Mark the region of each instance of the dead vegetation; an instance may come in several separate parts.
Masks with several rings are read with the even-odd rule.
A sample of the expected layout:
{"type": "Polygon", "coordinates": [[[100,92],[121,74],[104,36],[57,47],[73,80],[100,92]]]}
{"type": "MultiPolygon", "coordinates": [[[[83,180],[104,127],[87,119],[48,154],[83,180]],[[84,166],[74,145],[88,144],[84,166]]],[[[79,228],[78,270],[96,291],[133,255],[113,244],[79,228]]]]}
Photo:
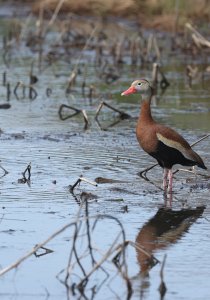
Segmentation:
{"type": "Polygon", "coordinates": [[[50,12],[54,11],[56,6],[60,3],[61,3],[61,12],[63,13],[72,12],[80,15],[81,14],[88,14],[101,16],[105,16],[108,14],[119,15],[117,16],[127,15],[133,12],[135,8],[135,5],[133,0],[109,0],[105,1],[97,0],[94,1],[90,0],[83,1],[65,0],[49,0],[51,1],[48,0],[44,1],[37,1],[33,6],[33,10],[37,13],[42,6],[44,8],[46,12],[50,12]]]}
{"type": "Polygon", "coordinates": [[[93,1],[91,0],[84,1],[78,0],[79,1],[69,0],[45,0],[43,1],[37,1],[33,6],[33,11],[38,14],[41,7],[45,10],[46,15],[48,15],[55,10],[55,8],[59,5],[62,13],[75,13],[79,15],[83,15],[85,14],[98,16],[103,18],[111,15],[115,16],[136,18],[139,22],[139,23],[145,27],[163,29],[167,31],[172,31],[172,32],[178,28],[183,30],[185,23],[191,19],[210,20],[210,10],[208,1],[204,0],[191,0],[191,5],[189,6],[187,0],[182,1],[166,0],[150,0],[146,1],[142,0],[110,0],[106,1],[98,0],[93,1]]]}
{"type": "MultiPolygon", "coordinates": [[[[128,259],[128,251],[132,246],[136,252],[140,270],[140,274],[144,277],[148,276],[150,269],[161,262],[155,258],[154,253],[157,249],[165,248],[179,240],[183,234],[187,232],[189,227],[203,214],[205,207],[198,207],[194,209],[185,209],[178,211],[173,211],[167,208],[160,208],[156,213],[140,230],[137,235],[135,243],[126,239],[125,229],[119,219],[111,215],[103,214],[90,215],[89,210],[89,201],[81,198],[80,205],[74,220],[64,225],[49,236],[43,241],[37,244],[24,255],[9,265],[3,267],[0,271],[0,277],[13,270],[18,271],[23,263],[33,255],[37,258],[53,253],[55,251],[45,246],[51,243],[54,239],[58,239],[62,233],[68,231],[69,241],[68,259],[65,265],[55,277],[65,286],[68,300],[73,296],[79,296],[85,299],[92,299],[99,294],[101,289],[108,284],[110,290],[115,289],[115,294],[118,297],[125,297],[125,299],[131,299],[134,289],[133,284],[133,280],[129,274],[130,267],[128,259]],[[106,222],[112,222],[112,230],[116,234],[110,234],[111,238],[107,241],[102,239],[98,245],[97,241],[97,233],[101,232],[101,228],[105,226],[106,222]],[[120,290],[114,288],[115,280],[116,277],[120,278],[123,283],[120,290]],[[161,239],[166,235],[165,242],[161,239]],[[97,282],[94,280],[97,276],[97,282]]],[[[166,254],[160,267],[160,280],[159,291],[161,299],[163,299],[167,291],[164,276],[164,270],[166,263],[166,254]]]]}
{"type": "MultiPolygon", "coordinates": [[[[120,122],[132,118],[131,114],[123,111],[118,103],[110,104],[111,97],[107,90],[122,79],[123,67],[137,70],[145,68],[150,71],[155,97],[163,94],[170,83],[162,63],[162,53],[159,40],[155,33],[144,36],[141,30],[135,35],[129,34],[119,25],[116,33],[112,33],[112,27],[106,23],[98,23],[93,25],[92,20],[76,26],[79,23],[77,17],[72,15],[70,19],[58,20],[59,15],[65,7],[67,1],[50,2],[51,8],[43,1],[43,6],[38,8],[39,14],[36,21],[36,27],[30,28],[20,26],[21,30],[17,32],[12,31],[4,38],[3,53],[3,58],[6,69],[3,73],[2,86],[7,104],[11,103],[13,94],[18,101],[35,101],[41,92],[38,84],[42,79],[42,75],[47,68],[53,71],[54,83],[61,74],[53,69],[56,63],[62,61],[69,67],[69,73],[63,77],[63,93],[57,107],[60,120],[75,122],[72,118],[78,115],[83,117],[85,131],[92,126],[88,111],[84,109],[85,103],[89,103],[93,118],[102,130],[106,130],[120,122]],[[19,81],[14,85],[10,81],[9,71],[8,67],[13,67],[14,50],[18,43],[19,48],[27,46],[35,58],[30,65],[27,80],[19,81]],[[113,113],[113,123],[103,127],[103,123],[100,119],[103,112],[102,108],[113,113]],[[90,82],[86,72],[91,63],[96,83],[90,82]],[[62,103],[64,99],[73,99],[81,97],[80,103],[72,105],[62,103]],[[43,9],[49,13],[50,18],[45,20],[43,9]],[[51,43],[47,38],[53,31],[54,37],[51,43]],[[93,60],[90,62],[86,52],[91,52],[93,60]],[[99,85],[104,85],[105,89],[101,91],[99,85]]],[[[125,230],[120,221],[112,215],[103,214],[89,215],[89,200],[98,198],[95,194],[83,192],[77,195],[75,191],[79,184],[90,184],[95,186],[99,183],[113,183],[114,180],[98,177],[95,183],[81,176],[68,188],[80,206],[77,215],[74,220],[68,223],[56,231],[44,241],[37,244],[28,252],[12,264],[1,269],[0,276],[18,267],[32,255],[39,257],[53,252],[44,246],[65,231],[71,229],[69,253],[69,260],[57,276],[61,283],[65,285],[69,294],[78,294],[86,299],[97,294],[106,280],[111,280],[115,276],[119,276],[124,283],[126,298],[130,300],[133,290],[132,281],[128,274],[129,263],[126,257],[126,251],[130,246],[134,247],[137,253],[144,256],[144,262],[149,262],[151,267],[159,263],[155,256],[139,243],[135,243],[126,239],[125,230]],[[119,230],[106,249],[95,242],[95,233],[99,225],[107,220],[112,221],[119,230]],[[98,272],[102,273],[105,279],[96,286],[91,279],[98,272]],[[83,248],[79,247],[83,241],[83,248]],[[40,249],[44,251],[40,253],[40,249]]],[[[209,41],[191,26],[187,25],[188,35],[182,38],[182,43],[179,45],[174,35],[174,44],[177,50],[191,57],[206,55],[209,50],[209,41]]],[[[160,273],[161,284],[159,289],[162,299],[167,291],[163,274],[166,261],[164,257],[160,273]]],[[[18,182],[30,185],[31,175],[31,163],[26,168],[18,182]]],[[[193,87],[194,68],[188,66],[186,74],[189,86],[193,87]]],[[[55,88],[45,87],[45,93],[48,98],[53,94],[55,88]]],[[[79,5],[88,5],[87,3],[74,2],[74,10],[79,9],[79,5]]],[[[146,173],[156,165],[141,172],[142,177],[147,180],[146,173]]],[[[110,10],[114,13],[113,6],[109,8],[103,8],[106,13],[110,10]]],[[[121,9],[128,12],[122,0],[121,9]]],[[[209,136],[209,134],[195,142],[197,143],[209,136]]],[[[85,7],[81,6],[79,12],[85,11],[85,7]]],[[[128,208],[126,204],[123,211],[128,212],[128,208]]],[[[115,4],[115,9],[119,9],[114,1],[110,3],[115,4]]]]}

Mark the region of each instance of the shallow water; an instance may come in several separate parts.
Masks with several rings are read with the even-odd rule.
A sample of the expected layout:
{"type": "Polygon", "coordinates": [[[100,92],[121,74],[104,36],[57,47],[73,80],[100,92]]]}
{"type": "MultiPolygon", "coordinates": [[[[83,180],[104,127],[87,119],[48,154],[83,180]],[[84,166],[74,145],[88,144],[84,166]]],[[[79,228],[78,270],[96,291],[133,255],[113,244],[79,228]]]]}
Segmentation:
{"type": "MultiPolygon", "coordinates": [[[[135,125],[139,110],[139,96],[121,98],[120,94],[140,73],[138,69],[132,70],[128,65],[122,66],[120,79],[110,86],[99,79],[93,65],[93,53],[89,49],[84,55],[89,58],[90,66],[87,70],[87,85],[94,84],[96,89],[96,95],[91,102],[83,97],[81,93],[82,74],[78,79],[72,95],[65,97],[65,86],[72,66],[59,62],[41,74],[35,67],[39,80],[35,86],[39,96],[31,102],[28,98],[17,100],[12,92],[10,100],[11,108],[6,110],[0,110],[1,130],[1,164],[9,173],[1,179],[1,220],[0,227],[1,241],[0,252],[2,269],[15,261],[64,225],[74,221],[77,217],[79,206],[75,198],[80,200],[82,192],[96,195],[89,202],[89,216],[103,215],[92,234],[96,257],[98,261],[113,242],[119,231],[119,226],[115,220],[107,219],[105,215],[113,216],[121,222],[124,228],[127,240],[134,242],[140,235],[141,243],[147,251],[155,256],[160,262],[150,269],[142,271],[145,265],[141,266],[142,253],[138,253],[131,245],[127,247],[126,261],[133,291],[132,299],[156,299],[160,297],[159,291],[161,262],[167,253],[164,271],[164,279],[167,289],[165,299],[207,299],[210,295],[207,278],[210,274],[208,263],[210,258],[209,249],[209,178],[198,175],[210,175],[208,171],[199,170],[197,176],[181,171],[175,175],[172,211],[179,211],[183,222],[174,222],[169,229],[166,225],[168,221],[174,219],[166,213],[162,216],[163,226],[159,229],[159,222],[155,223],[153,218],[164,203],[161,189],[162,172],[158,166],[148,173],[148,178],[152,181],[145,181],[136,174],[155,162],[139,148],[135,135],[135,125]],[[100,102],[100,95],[107,102],[131,115],[132,119],[120,121],[117,125],[109,127],[116,119],[116,114],[104,107],[99,117],[101,126],[108,130],[101,130],[94,118],[96,110],[100,102]],[[85,109],[91,123],[88,130],[83,131],[84,123],[81,114],[63,122],[59,119],[58,110],[61,104],[65,104],[85,109]],[[96,187],[83,182],[75,189],[75,196],[69,192],[69,187],[82,175],[92,181],[100,177],[114,180],[96,187]],[[18,183],[18,179],[22,178],[22,173],[31,162],[31,180],[30,185],[18,183]],[[185,215],[197,206],[206,207],[198,215],[194,209],[191,217],[185,215]],[[45,96],[48,86],[53,90],[50,97],[45,96]],[[152,218],[153,226],[148,225],[152,218]],[[61,76],[55,77],[54,71],[61,76]]],[[[191,144],[210,131],[210,114],[209,79],[206,77],[204,89],[199,82],[194,82],[191,90],[184,83],[185,60],[183,56],[174,66],[175,57],[165,63],[166,75],[171,84],[162,97],[158,96],[153,104],[153,113],[158,121],[176,128],[191,144]]],[[[67,267],[74,229],[70,228],[45,245],[54,252],[39,257],[31,256],[16,269],[2,276],[0,285],[2,299],[68,299],[66,288],[56,277],[61,270],[67,267]]],[[[109,273],[109,277],[102,285],[105,275],[101,270],[96,271],[89,281],[85,291],[87,299],[91,298],[91,287],[95,286],[96,293],[92,298],[99,299],[126,299],[127,293],[125,282],[120,275],[116,275],[116,269],[110,261],[105,262],[104,267],[109,273]]],[[[20,80],[27,83],[32,57],[32,52],[24,50],[20,53],[13,49],[11,66],[7,69],[1,59],[2,73],[7,70],[7,77],[12,87],[20,80]]],[[[91,269],[89,258],[84,259],[86,241],[83,227],[77,242],[78,252],[87,271],[91,269]]],[[[209,170],[210,153],[209,153],[210,139],[206,139],[194,147],[204,159],[209,170]]],[[[71,283],[78,283],[78,275],[82,278],[81,271],[76,264],[71,277],[71,283]]],[[[1,103],[6,103],[6,88],[0,84],[1,103]]],[[[151,68],[141,70],[140,77],[151,77],[151,68]]],[[[76,296],[71,298],[80,299],[80,294],[76,290],[76,296]]],[[[84,206],[80,214],[84,216],[84,206]]],[[[121,237],[117,243],[123,242],[121,237]]]]}

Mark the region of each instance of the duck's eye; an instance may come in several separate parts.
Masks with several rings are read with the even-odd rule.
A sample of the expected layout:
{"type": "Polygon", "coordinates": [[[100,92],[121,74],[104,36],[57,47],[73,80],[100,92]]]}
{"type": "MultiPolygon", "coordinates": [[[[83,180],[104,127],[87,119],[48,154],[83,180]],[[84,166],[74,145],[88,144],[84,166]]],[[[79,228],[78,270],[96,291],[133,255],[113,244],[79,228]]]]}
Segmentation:
{"type": "Polygon", "coordinates": [[[139,87],[141,84],[141,82],[139,82],[138,85],[139,87]]]}

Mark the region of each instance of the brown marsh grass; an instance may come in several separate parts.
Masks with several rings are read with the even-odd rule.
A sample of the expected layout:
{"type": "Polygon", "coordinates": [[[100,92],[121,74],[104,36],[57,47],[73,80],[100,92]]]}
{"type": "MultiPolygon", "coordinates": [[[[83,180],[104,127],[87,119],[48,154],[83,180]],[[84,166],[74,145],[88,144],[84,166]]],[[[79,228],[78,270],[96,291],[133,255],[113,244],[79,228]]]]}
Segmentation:
{"type": "Polygon", "coordinates": [[[124,17],[134,17],[139,21],[140,25],[151,28],[158,28],[170,31],[174,30],[175,23],[178,21],[179,28],[183,28],[185,23],[191,21],[194,19],[199,19],[204,21],[210,19],[210,6],[208,0],[183,0],[181,1],[175,0],[102,0],[40,0],[32,2],[33,11],[37,14],[42,7],[46,14],[54,12],[57,6],[60,4],[60,12],[65,13],[75,13],[81,15],[95,15],[103,18],[109,15],[124,17]]]}

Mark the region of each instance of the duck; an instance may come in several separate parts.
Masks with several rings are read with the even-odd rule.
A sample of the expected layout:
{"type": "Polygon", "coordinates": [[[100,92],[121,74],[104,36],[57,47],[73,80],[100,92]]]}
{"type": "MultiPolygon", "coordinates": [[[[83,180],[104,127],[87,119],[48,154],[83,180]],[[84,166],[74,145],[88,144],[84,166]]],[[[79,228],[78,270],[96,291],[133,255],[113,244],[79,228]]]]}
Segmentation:
{"type": "Polygon", "coordinates": [[[121,93],[121,96],[125,96],[137,93],[141,94],[142,102],[140,112],[136,128],[136,137],[142,149],[151,156],[156,159],[158,163],[163,169],[163,188],[164,192],[172,193],[173,175],[172,167],[177,164],[185,166],[197,166],[203,169],[207,169],[201,157],[193,150],[188,142],[177,132],[171,128],[164,125],[160,124],[154,120],[151,111],[151,103],[153,92],[152,86],[148,80],[144,79],[140,79],[132,82],[131,86],[128,89],[121,93]]]}

